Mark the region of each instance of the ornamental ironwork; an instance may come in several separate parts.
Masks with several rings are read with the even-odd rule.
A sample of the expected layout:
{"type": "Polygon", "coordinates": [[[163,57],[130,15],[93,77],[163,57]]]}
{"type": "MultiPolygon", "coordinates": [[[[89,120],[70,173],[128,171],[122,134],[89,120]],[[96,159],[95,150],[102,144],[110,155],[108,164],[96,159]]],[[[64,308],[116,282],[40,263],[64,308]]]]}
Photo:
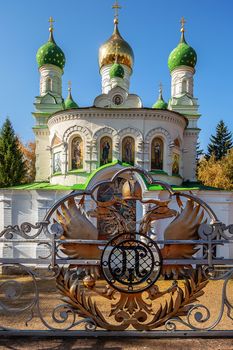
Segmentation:
{"type": "Polygon", "coordinates": [[[233,259],[224,257],[224,247],[229,250],[233,242],[233,225],[228,226],[219,221],[213,210],[203,201],[191,193],[175,191],[167,184],[161,181],[156,181],[144,170],[134,167],[129,167],[116,172],[110,180],[103,181],[84,191],[74,191],[56,202],[47,213],[43,221],[33,224],[27,222],[14,226],[7,226],[0,234],[0,243],[4,249],[10,251],[23,246],[24,254],[16,258],[13,253],[0,257],[2,272],[0,282],[0,333],[13,334],[19,330],[35,332],[42,330],[64,335],[71,331],[78,335],[86,335],[98,332],[102,335],[139,334],[134,331],[143,331],[151,336],[198,335],[233,334],[231,325],[233,310],[232,292],[233,259]],[[164,191],[162,199],[154,198],[144,199],[140,185],[140,177],[144,177],[148,183],[162,186],[164,191]],[[39,251],[36,257],[27,256],[29,244],[39,251]],[[142,215],[139,219],[137,213],[140,208],[142,215]],[[216,303],[212,303],[214,292],[216,303]],[[225,324],[226,320],[230,322],[228,328],[225,324]],[[210,301],[206,302],[209,294],[210,301]]]}
{"type": "Polygon", "coordinates": [[[161,256],[160,251],[156,243],[151,239],[143,235],[130,233],[128,234],[121,234],[111,239],[104,249],[101,259],[101,265],[103,274],[107,282],[118,291],[129,293],[141,292],[151,287],[159,277],[161,269],[161,256]]]}

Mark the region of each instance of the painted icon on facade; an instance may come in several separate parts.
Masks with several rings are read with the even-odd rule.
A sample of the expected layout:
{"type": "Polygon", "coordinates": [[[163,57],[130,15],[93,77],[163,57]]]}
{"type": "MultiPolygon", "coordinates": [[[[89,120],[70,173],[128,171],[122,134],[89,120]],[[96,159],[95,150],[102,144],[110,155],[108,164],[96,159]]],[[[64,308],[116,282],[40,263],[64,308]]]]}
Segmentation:
{"type": "Polygon", "coordinates": [[[53,173],[56,173],[61,172],[61,152],[57,152],[53,154],[53,173]]]}
{"type": "Polygon", "coordinates": [[[72,161],[72,170],[78,169],[82,169],[83,167],[83,141],[81,137],[79,136],[77,137],[75,137],[72,141],[71,149],[72,161]]]}
{"type": "Polygon", "coordinates": [[[180,158],[179,154],[174,153],[173,155],[172,170],[172,174],[175,175],[179,175],[180,158]]]}
{"type": "Polygon", "coordinates": [[[104,137],[102,137],[100,141],[100,165],[102,165],[107,164],[112,162],[112,141],[110,137],[106,136],[104,137]]]}
{"type": "Polygon", "coordinates": [[[159,138],[154,138],[151,145],[151,170],[162,170],[163,168],[163,152],[164,154],[163,145],[163,141],[159,138]]]}
{"type": "Polygon", "coordinates": [[[129,164],[134,165],[135,157],[135,142],[133,138],[129,136],[126,136],[122,141],[122,162],[128,163],[129,164]]]}

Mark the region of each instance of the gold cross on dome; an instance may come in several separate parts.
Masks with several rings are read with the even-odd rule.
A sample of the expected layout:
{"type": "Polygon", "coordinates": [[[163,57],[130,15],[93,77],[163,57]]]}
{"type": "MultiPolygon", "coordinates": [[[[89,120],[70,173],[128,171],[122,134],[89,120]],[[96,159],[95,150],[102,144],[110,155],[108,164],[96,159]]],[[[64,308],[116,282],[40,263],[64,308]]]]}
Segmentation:
{"type": "Polygon", "coordinates": [[[52,28],[53,30],[53,23],[55,22],[53,18],[53,17],[50,16],[49,21],[51,30],[52,28]]]}
{"type": "Polygon", "coordinates": [[[117,23],[118,23],[119,11],[119,9],[123,8],[119,5],[118,0],[115,0],[115,2],[112,7],[115,11],[114,18],[116,22],[117,23]]]}
{"type": "Polygon", "coordinates": [[[72,83],[69,79],[68,84],[68,91],[72,91],[71,90],[72,83]]]}
{"type": "Polygon", "coordinates": [[[184,28],[186,21],[184,17],[182,17],[180,21],[181,25],[181,32],[185,32],[185,28],[184,28]]]}

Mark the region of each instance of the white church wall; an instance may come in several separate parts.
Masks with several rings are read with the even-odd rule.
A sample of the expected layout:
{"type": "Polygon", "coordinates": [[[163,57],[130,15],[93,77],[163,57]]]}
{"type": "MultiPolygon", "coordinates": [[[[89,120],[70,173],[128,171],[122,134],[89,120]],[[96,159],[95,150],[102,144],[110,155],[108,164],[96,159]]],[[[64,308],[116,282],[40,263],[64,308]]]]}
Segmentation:
{"type": "MultiPolygon", "coordinates": [[[[82,109],[74,111],[57,113],[49,119],[50,141],[57,135],[63,142],[62,162],[63,164],[62,176],[51,178],[51,183],[58,183],[72,185],[78,182],[77,175],[66,175],[70,168],[70,146],[72,138],[76,136],[81,136],[84,143],[84,162],[83,170],[90,173],[100,166],[100,141],[103,136],[107,136],[111,137],[113,144],[113,161],[122,160],[122,151],[121,144],[123,137],[130,136],[134,138],[135,142],[135,165],[140,166],[149,171],[151,168],[151,142],[156,137],[160,137],[164,143],[164,161],[163,169],[170,177],[172,174],[172,151],[173,143],[175,139],[183,140],[184,129],[186,125],[186,121],[183,117],[168,111],[150,111],[146,110],[122,111],[102,110],[90,109],[87,111],[82,109]]],[[[180,152],[181,163],[182,161],[182,152],[180,152]]],[[[82,178],[78,183],[82,182],[82,178]]]]}
{"type": "MultiPolygon", "coordinates": [[[[2,220],[0,223],[0,232],[8,225],[20,225],[26,221],[34,224],[39,221],[43,220],[46,213],[54,203],[65,195],[69,193],[68,191],[54,191],[46,190],[34,191],[36,190],[28,191],[14,190],[10,191],[6,190],[0,190],[0,213],[2,220]]],[[[233,222],[232,216],[233,208],[233,193],[225,191],[207,191],[200,190],[191,192],[196,195],[207,203],[215,212],[220,221],[227,225],[232,224],[233,222]]],[[[44,256],[47,254],[47,250],[44,246],[38,247],[35,243],[25,245],[22,239],[22,243],[8,243],[4,244],[0,243],[0,257],[4,256],[5,258],[18,257],[30,257],[37,258],[40,256],[44,256]]],[[[152,199],[161,199],[165,200],[167,197],[167,191],[147,191],[144,187],[143,198],[145,200],[152,199]]],[[[157,236],[158,239],[162,239],[164,230],[170,219],[164,219],[156,223],[154,227],[154,232],[157,236]]],[[[232,247],[222,247],[218,249],[218,253],[226,258],[233,258],[233,251],[232,247]]],[[[146,205],[143,206],[137,205],[137,220],[141,218],[148,206],[146,205]]],[[[175,199],[169,205],[171,208],[178,209],[175,199]]],[[[42,234],[41,239],[45,237],[42,234]]]]}
{"type": "Polygon", "coordinates": [[[48,129],[36,130],[34,128],[36,147],[36,181],[48,181],[51,173],[51,157],[50,150],[49,135],[49,131],[48,129]]]}

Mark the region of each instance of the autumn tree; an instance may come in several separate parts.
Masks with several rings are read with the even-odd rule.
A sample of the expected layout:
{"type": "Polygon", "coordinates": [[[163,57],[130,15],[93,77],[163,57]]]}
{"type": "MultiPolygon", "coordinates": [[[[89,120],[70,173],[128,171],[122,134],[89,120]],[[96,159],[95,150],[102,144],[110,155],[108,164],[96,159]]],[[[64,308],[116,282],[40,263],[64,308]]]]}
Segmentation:
{"type": "Polygon", "coordinates": [[[36,148],[35,142],[29,141],[25,146],[22,141],[19,141],[19,146],[23,154],[24,159],[25,163],[26,171],[24,179],[24,182],[29,183],[33,182],[35,179],[36,172],[35,165],[36,159],[35,150],[35,146],[36,148]]]}
{"type": "Polygon", "coordinates": [[[223,120],[219,120],[221,121],[217,124],[216,130],[216,134],[215,135],[211,135],[209,144],[208,144],[207,148],[208,152],[206,156],[207,160],[208,159],[213,155],[214,155],[216,160],[219,160],[227,154],[228,150],[232,148],[233,147],[232,134],[228,129],[223,120]]]}
{"type": "Polygon", "coordinates": [[[208,159],[205,158],[200,161],[197,173],[198,173],[198,181],[202,182],[204,185],[223,189],[228,190],[233,190],[233,147],[227,154],[227,155],[223,157],[219,160],[216,160],[215,156],[213,155],[208,159]]]}
{"type": "Polygon", "coordinates": [[[26,172],[25,162],[23,158],[23,154],[19,146],[19,142],[18,138],[15,133],[12,125],[8,117],[1,128],[0,135],[0,186],[5,187],[14,185],[22,183],[26,172]]]}

